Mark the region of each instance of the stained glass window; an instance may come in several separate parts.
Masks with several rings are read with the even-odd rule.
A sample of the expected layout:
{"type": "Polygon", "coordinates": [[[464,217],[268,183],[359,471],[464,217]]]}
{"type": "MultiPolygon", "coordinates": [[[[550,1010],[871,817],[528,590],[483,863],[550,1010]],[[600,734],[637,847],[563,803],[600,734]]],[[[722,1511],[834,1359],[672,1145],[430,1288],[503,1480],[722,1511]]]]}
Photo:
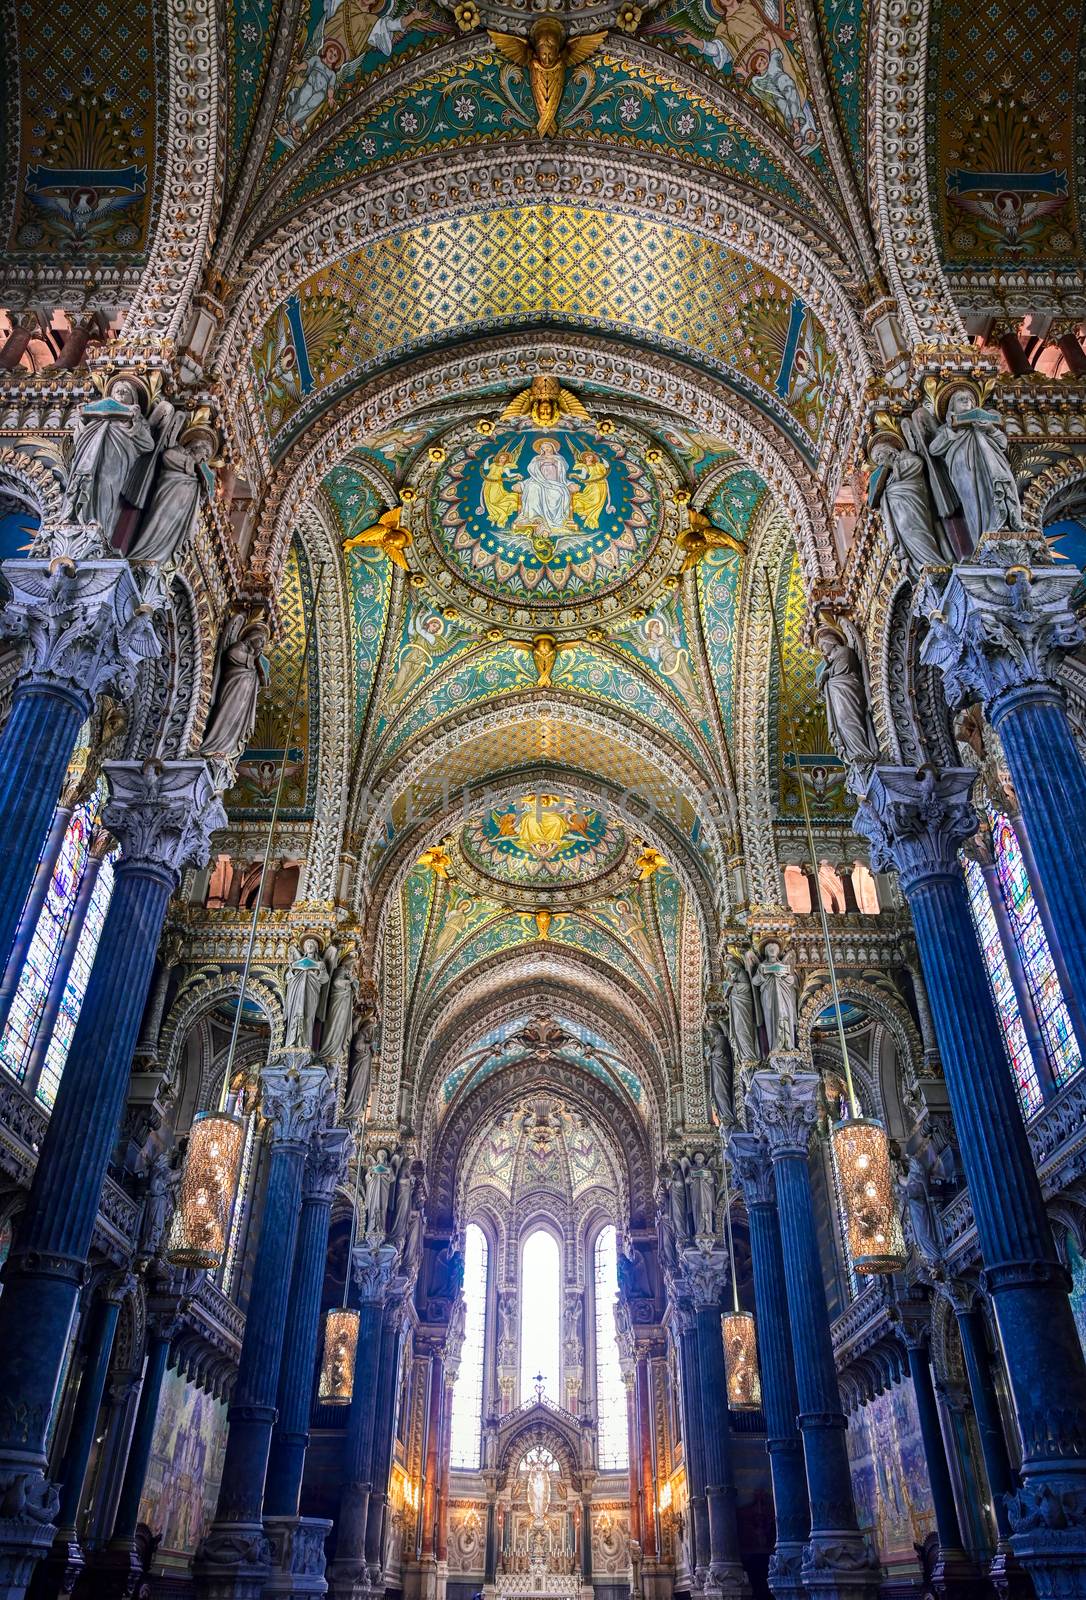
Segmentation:
{"type": "Polygon", "coordinates": [[[465,1232],[463,1293],[465,1298],[465,1332],[458,1377],[454,1388],[451,1418],[451,1467],[477,1471],[480,1464],[485,1345],[488,1247],[484,1233],[477,1224],[469,1224],[465,1232]]]}
{"type": "Polygon", "coordinates": [[[1042,1098],[1036,1067],[1026,1036],[1017,998],[984,875],[979,865],[967,857],[962,857],[970,906],[1003,1034],[1005,1045],[1024,1114],[1029,1117],[1041,1108],[1042,1098]]]}
{"type": "Polygon", "coordinates": [[[537,1373],[542,1376],[545,1397],[557,1404],[561,1403],[560,1382],[561,1312],[560,1302],[561,1276],[559,1246],[554,1237],[544,1229],[537,1229],[525,1241],[522,1254],[521,1292],[521,1376],[520,1391],[522,1403],[532,1398],[537,1373]]]}
{"type": "Polygon", "coordinates": [[[990,810],[997,878],[1009,916],[1053,1079],[1058,1086],[1063,1084],[1082,1066],[1082,1056],[1072,1026],[1040,913],[1029,879],[1019,840],[1012,824],[1007,816],[990,810]]]}
{"type": "MultiPolygon", "coordinates": [[[[95,794],[73,811],[57,858],[0,1044],[0,1064],[18,1080],[23,1081],[70,927],[79,888],[88,867],[93,830],[102,798],[95,794]]],[[[69,972],[36,1098],[51,1107],[76,1024],[112,888],[112,870],[107,861],[101,867],[69,972]]]]}
{"type": "Polygon", "coordinates": [[[594,1253],[594,1284],[598,1457],[601,1471],[628,1467],[627,1408],[625,1390],[620,1368],[614,1314],[614,1308],[618,1293],[617,1270],[617,1238],[615,1226],[606,1225],[597,1237],[594,1253]]]}

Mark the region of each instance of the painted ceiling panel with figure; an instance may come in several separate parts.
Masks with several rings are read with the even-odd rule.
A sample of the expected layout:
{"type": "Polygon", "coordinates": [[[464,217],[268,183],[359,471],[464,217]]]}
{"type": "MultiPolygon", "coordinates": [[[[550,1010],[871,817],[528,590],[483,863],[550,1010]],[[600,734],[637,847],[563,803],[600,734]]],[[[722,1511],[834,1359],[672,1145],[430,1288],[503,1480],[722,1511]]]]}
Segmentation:
{"type": "Polygon", "coordinates": [[[291,544],[277,596],[280,630],[268,648],[268,690],[260,699],[253,734],[237,765],[236,782],[224,798],[230,817],[240,820],[260,818],[271,814],[281,769],[284,782],[280,814],[285,821],[311,818],[316,800],[316,752],[319,735],[318,663],[316,653],[311,651],[307,663],[307,692],[300,696],[288,749],[285,742],[304,647],[307,618],[311,616],[314,600],[309,560],[294,539],[291,544]]]}
{"type": "Polygon", "coordinates": [[[11,6],[4,52],[7,95],[18,109],[18,124],[8,157],[15,194],[7,247],[12,264],[92,269],[108,262],[111,272],[143,265],[154,209],[160,82],[164,73],[154,0],[99,0],[82,6],[63,0],[57,7],[11,6]]]}
{"type": "MultiPolygon", "coordinates": [[[[391,588],[391,565],[374,552],[361,551],[347,566],[351,603],[351,633],[355,675],[353,705],[353,723],[356,737],[363,726],[373,687],[388,616],[391,588]]],[[[337,533],[341,541],[374,522],[382,509],[382,504],[373,486],[357,467],[347,461],[332,469],[323,480],[322,486],[335,515],[337,533]]]]}
{"type": "Polygon", "coordinates": [[[814,313],[775,276],[714,242],[670,225],[579,206],[528,204],[410,229],[364,246],[306,280],[269,318],[252,352],[252,378],[270,438],[280,448],[305,420],[385,360],[472,333],[555,321],[638,337],[701,362],[759,406],[812,460],[834,392],[839,364],[814,313]]]}
{"type": "MultiPolygon", "coordinates": [[[[343,184],[352,173],[372,170],[419,155],[486,144],[530,133],[537,117],[527,83],[482,38],[479,59],[445,64],[375,103],[368,97],[355,125],[320,150],[260,222],[263,230],[295,212],[300,204],[343,184]]],[[[662,68],[620,58],[606,47],[570,75],[558,115],[556,134],[568,140],[580,139],[680,158],[695,166],[736,177],[799,209],[805,196],[768,146],[757,143],[734,119],[662,68]]]]}
{"type": "Polygon", "coordinates": [[[1083,256],[1082,215],[1086,200],[1086,131],[1082,117],[1082,85],[1086,71],[1086,15],[1077,0],[1055,0],[1045,12],[1021,0],[994,0],[981,14],[964,0],[950,0],[932,9],[928,99],[931,118],[928,147],[933,200],[941,236],[944,264],[953,274],[1052,272],[1067,276],[1067,287],[1080,293],[1083,256]]]}

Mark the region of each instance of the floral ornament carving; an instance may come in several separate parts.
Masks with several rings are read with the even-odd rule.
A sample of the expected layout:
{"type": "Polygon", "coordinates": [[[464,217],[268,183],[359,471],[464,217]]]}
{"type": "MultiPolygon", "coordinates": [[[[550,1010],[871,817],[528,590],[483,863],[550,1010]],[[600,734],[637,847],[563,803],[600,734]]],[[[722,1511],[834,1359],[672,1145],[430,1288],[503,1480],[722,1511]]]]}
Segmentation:
{"type": "Polygon", "coordinates": [[[773,1072],[760,1071],[754,1074],[747,1098],[748,1117],[752,1127],[764,1138],[774,1159],[786,1156],[806,1156],[811,1132],[817,1116],[819,1078],[815,1073],[802,1073],[793,1078],[779,1077],[773,1072]]]}

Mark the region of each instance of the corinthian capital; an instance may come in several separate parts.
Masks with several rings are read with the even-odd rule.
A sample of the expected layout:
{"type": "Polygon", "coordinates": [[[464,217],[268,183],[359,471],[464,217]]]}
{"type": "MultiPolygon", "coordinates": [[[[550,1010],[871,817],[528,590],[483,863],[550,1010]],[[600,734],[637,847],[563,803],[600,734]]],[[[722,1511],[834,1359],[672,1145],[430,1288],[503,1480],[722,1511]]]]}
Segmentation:
{"type": "Polygon", "coordinates": [[[695,1310],[718,1308],[730,1281],[727,1253],[719,1249],[703,1252],[693,1249],[683,1251],[681,1264],[674,1275],[674,1289],[676,1294],[691,1304],[695,1310]]]}
{"type": "Polygon", "coordinates": [[[1003,692],[1051,682],[1057,653],[1078,647],[1086,637],[1086,631],[1070,609],[1069,600],[1082,575],[1074,568],[1063,564],[1030,566],[1031,559],[1047,560],[1047,549],[1026,541],[999,541],[983,545],[981,562],[956,567],[940,597],[928,581],[917,595],[918,608],[928,617],[929,631],[921,650],[921,662],[940,669],[948,702],[955,707],[980,699],[986,706],[1003,692]]]}
{"type": "Polygon", "coordinates": [[[728,1154],[738,1181],[742,1185],[747,1206],[771,1204],[775,1199],[772,1162],[767,1143],[756,1134],[733,1132],[728,1143],[728,1154]]]}
{"type": "Polygon", "coordinates": [[[818,1075],[814,1073],[802,1073],[793,1078],[779,1077],[772,1072],[760,1071],[754,1074],[747,1097],[748,1119],[752,1128],[764,1138],[773,1159],[797,1154],[806,1157],[812,1128],[817,1117],[818,1075]]]}
{"type": "Polygon", "coordinates": [[[303,1200],[330,1202],[337,1186],[344,1176],[353,1148],[353,1140],[348,1130],[340,1127],[317,1129],[310,1138],[303,1178],[303,1200]]]}
{"type": "Polygon", "coordinates": [[[872,770],[853,822],[854,830],[871,843],[871,866],[876,870],[896,869],[906,890],[923,877],[956,872],[958,848],[977,831],[978,819],[969,799],[976,772],[968,768],[936,769],[928,765],[919,769],[884,765],[872,770]]]}
{"type": "Polygon", "coordinates": [[[355,1246],[352,1264],[353,1277],[362,1301],[380,1305],[386,1299],[392,1282],[397,1253],[394,1246],[385,1245],[375,1246],[369,1241],[355,1246]]]}
{"type": "Polygon", "coordinates": [[[162,649],[153,625],[153,616],[165,598],[157,573],[136,577],[126,561],[106,559],[78,562],[63,556],[50,560],[13,560],[3,563],[3,572],[12,592],[0,616],[0,636],[19,641],[25,658],[20,678],[77,694],[89,705],[104,690],[130,694],[140,662],[158,657],[162,649]]]}
{"type": "Polygon", "coordinates": [[[211,834],[226,825],[226,812],[209,779],[205,762],[199,759],[161,762],[111,761],[102,767],[110,786],[110,797],[103,811],[103,823],[120,843],[125,862],[154,866],[178,877],[184,868],[207,864],[211,834]]]}
{"type": "Polygon", "coordinates": [[[288,1052],[268,1063],[261,1072],[262,1114],[272,1123],[274,1144],[306,1144],[320,1123],[334,1107],[334,1088],[326,1068],[306,1055],[299,1061],[297,1052],[288,1052]]]}

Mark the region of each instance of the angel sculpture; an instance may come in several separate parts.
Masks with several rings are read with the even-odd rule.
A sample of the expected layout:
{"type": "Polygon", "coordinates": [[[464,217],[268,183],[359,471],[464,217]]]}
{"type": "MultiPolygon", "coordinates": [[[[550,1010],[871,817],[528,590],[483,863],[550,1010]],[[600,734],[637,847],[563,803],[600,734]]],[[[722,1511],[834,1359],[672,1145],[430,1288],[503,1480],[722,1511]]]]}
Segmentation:
{"type": "Polygon", "coordinates": [[[338,962],[338,948],[333,944],[322,954],[319,940],[311,934],[303,939],[300,946],[291,946],[284,988],[284,1046],[288,1049],[309,1050],[312,1046],[313,1034],[326,987],[338,962]]]}
{"type": "MultiPolygon", "coordinates": [[[[516,395],[501,414],[499,423],[528,417],[534,427],[545,430],[561,425],[562,418],[571,418],[577,421],[590,421],[590,415],[578,397],[571,391],[563,387],[556,376],[537,373],[529,387],[516,395]]],[[[518,45],[528,48],[524,42],[512,36],[491,34],[492,39],[511,39],[518,45]]]]}
{"type": "Polygon", "coordinates": [[[650,846],[644,846],[634,865],[638,875],[638,881],[646,881],[667,864],[666,859],[659,851],[650,846]]]}
{"type": "Polygon", "coordinates": [[[508,640],[514,649],[530,654],[536,671],[538,687],[550,687],[552,683],[552,675],[558,656],[562,651],[574,648],[573,643],[559,642],[553,635],[544,633],[534,636],[532,640],[508,640]]]}
{"type": "Polygon", "coordinates": [[[382,513],[374,525],[348,538],[343,545],[344,555],[361,546],[375,547],[404,572],[410,571],[404,551],[412,542],[410,531],[401,525],[403,507],[398,505],[382,513]]]}
{"type": "Polygon", "coordinates": [[[437,877],[448,881],[450,877],[451,858],[447,850],[441,845],[435,845],[424,850],[418,859],[417,865],[428,869],[437,877]]]}
{"type": "Polygon", "coordinates": [[[741,554],[744,546],[735,536],[715,526],[704,513],[688,508],[688,528],[678,535],[677,545],[684,553],[684,558],[680,571],[685,572],[695,567],[711,550],[725,548],[741,554]]]}
{"type": "Polygon", "coordinates": [[[584,62],[598,50],[606,38],[606,31],[588,34],[566,41],[563,26],[554,16],[544,16],[534,24],[527,39],[514,35],[489,30],[489,36],[496,49],[512,63],[527,71],[538,118],[536,132],[541,137],[547,137],[556,130],[558,113],[564,90],[567,70],[584,62]]]}
{"type": "Polygon", "coordinates": [[[260,690],[269,683],[270,667],[264,652],[269,636],[267,623],[260,614],[249,616],[237,612],[226,625],[220,650],[212,690],[212,707],[201,745],[201,752],[230,759],[241,755],[254,729],[260,690]]]}

